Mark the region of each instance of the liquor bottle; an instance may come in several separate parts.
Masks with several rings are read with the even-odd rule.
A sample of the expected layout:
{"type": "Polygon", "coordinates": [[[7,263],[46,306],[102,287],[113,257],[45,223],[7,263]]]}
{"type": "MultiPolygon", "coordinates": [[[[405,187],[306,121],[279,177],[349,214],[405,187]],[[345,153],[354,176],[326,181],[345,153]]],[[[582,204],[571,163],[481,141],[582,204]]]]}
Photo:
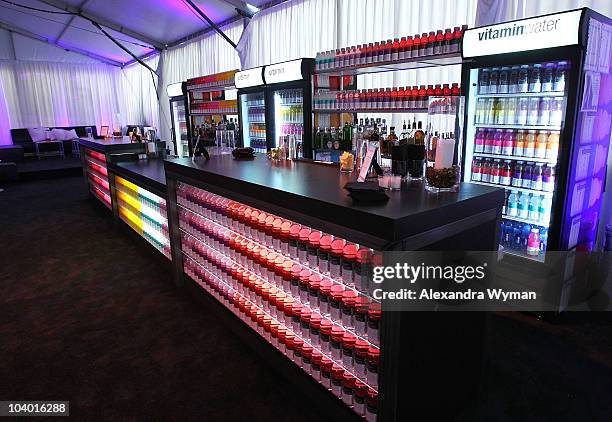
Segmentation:
{"type": "Polygon", "coordinates": [[[345,124],[343,128],[343,145],[344,145],[342,149],[346,151],[351,151],[353,148],[353,126],[347,122],[345,122],[345,124]]]}
{"type": "Polygon", "coordinates": [[[404,121],[403,126],[402,132],[401,132],[399,140],[399,144],[401,144],[402,145],[407,143],[408,136],[408,132],[407,128],[406,121],[404,121]]]}
{"type": "Polygon", "coordinates": [[[422,123],[423,122],[419,121],[416,129],[414,132],[414,143],[417,145],[425,145],[425,133],[422,129],[422,123]]]}
{"type": "Polygon", "coordinates": [[[398,143],[398,138],[396,134],[395,133],[395,127],[393,126],[391,127],[390,128],[390,133],[387,137],[386,139],[388,147],[388,151],[390,154],[392,146],[397,145],[398,143]]]}
{"type": "Polygon", "coordinates": [[[323,148],[332,149],[333,145],[333,143],[331,139],[331,132],[330,134],[329,128],[325,128],[323,135],[323,148]]]}
{"type": "Polygon", "coordinates": [[[323,135],[319,126],[317,129],[315,136],[314,143],[314,148],[317,149],[322,149],[324,148],[323,143],[323,135]]]}

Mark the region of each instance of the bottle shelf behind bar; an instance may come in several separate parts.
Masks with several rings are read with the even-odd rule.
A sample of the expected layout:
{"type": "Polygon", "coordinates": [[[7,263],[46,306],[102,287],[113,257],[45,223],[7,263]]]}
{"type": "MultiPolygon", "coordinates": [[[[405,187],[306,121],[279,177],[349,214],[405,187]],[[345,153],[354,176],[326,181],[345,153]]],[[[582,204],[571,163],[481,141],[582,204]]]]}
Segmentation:
{"type": "Polygon", "coordinates": [[[395,108],[381,109],[359,108],[353,109],[314,109],[313,112],[320,113],[402,113],[423,114],[427,114],[427,108],[395,108]]]}
{"type": "Polygon", "coordinates": [[[408,70],[431,67],[458,65],[462,64],[463,60],[460,53],[450,53],[446,54],[442,54],[416,57],[402,60],[392,61],[381,61],[330,69],[323,69],[315,71],[315,74],[334,76],[339,76],[362,75],[366,74],[386,72],[402,70],[408,70]]]}

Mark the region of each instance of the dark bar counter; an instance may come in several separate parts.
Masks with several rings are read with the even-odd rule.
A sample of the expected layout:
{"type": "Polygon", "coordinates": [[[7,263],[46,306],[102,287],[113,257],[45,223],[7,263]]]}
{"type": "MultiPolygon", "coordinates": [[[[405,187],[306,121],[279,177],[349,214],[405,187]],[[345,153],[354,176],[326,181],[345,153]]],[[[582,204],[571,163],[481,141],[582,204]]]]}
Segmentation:
{"type": "Polygon", "coordinates": [[[130,137],[126,136],[121,137],[105,138],[79,138],[79,145],[82,147],[87,148],[106,154],[114,154],[112,155],[127,153],[134,153],[139,154],[146,153],[146,144],[142,143],[135,143],[131,141],[130,137]]]}
{"type": "Polygon", "coordinates": [[[496,251],[504,196],[503,189],[463,183],[459,192],[434,194],[426,191],[420,183],[404,183],[400,191],[387,191],[389,202],[372,204],[355,203],[347,194],[345,184],[356,179],[357,173],[343,174],[335,167],[309,162],[272,161],[260,155],[251,160],[237,160],[228,155],[212,157],[208,162],[203,158],[165,160],[169,228],[172,245],[174,277],[177,284],[199,296],[216,317],[243,339],[272,367],[282,374],[332,420],[360,420],[357,415],[381,422],[416,420],[452,420],[464,411],[479,389],[487,314],[476,312],[389,312],[375,307],[380,305],[350,272],[358,267],[357,251],[411,250],[496,251]],[[341,341],[343,360],[333,374],[342,377],[341,388],[327,385],[324,376],[310,375],[310,363],[298,354],[320,353],[332,359],[308,329],[311,313],[335,320],[332,325],[340,330],[335,341],[341,341]],[[359,357],[357,344],[367,348],[367,377],[356,375],[342,366],[355,334],[358,338],[354,354],[359,357]],[[346,296],[367,304],[367,325],[351,329],[345,315],[356,315],[364,309],[352,308],[346,296]],[[342,321],[323,312],[324,282],[331,283],[330,310],[337,299],[342,310],[342,321]],[[326,236],[331,245],[329,273],[321,269],[322,238],[326,236]],[[341,262],[341,276],[330,273],[333,259],[341,262]],[[278,295],[293,301],[291,310],[278,304],[278,295]],[[281,328],[301,340],[288,340],[280,335],[281,328]],[[335,242],[340,242],[340,256],[333,258],[335,242]],[[306,308],[306,323],[300,310],[295,311],[295,305],[306,308]],[[297,249],[290,251],[292,237],[297,249]],[[283,251],[283,236],[289,248],[283,251]],[[314,277],[303,279],[304,271],[314,277]]]}
{"type": "Polygon", "coordinates": [[[178,178],[186,178],[200,181],[211,191],[238,201],[242,201],[290,219],[294,219],[326,232],[344,236],[348,239],[378,250],[412,250],[419,249],[472,226],[496,220],[504,200],[504,190],[475,184],[463,183],[458,193],[432,194],[424,190],[419,182],[404,184],[402,191],[386,191],[390,199],[386,202],[372,204],[354,203],[343,186],[357,177],[356,172],[349,174],[339,172],[338,167],[308,162],[272,161],[263,156],[258,156],[252,160],[235,160],[229,155],[213,157],[208,161],[202,158],[166,160],[166,172],[178,178]]]}
{"type": "Polygon", "coordinates": [[[147,159],[149,160],[126,161],[110,164],[109,169],[116,174],[127,178],[136,184],[164,198],[166,197],[166,180],[164,166],[164,160],[160,159],[147,159]]]}

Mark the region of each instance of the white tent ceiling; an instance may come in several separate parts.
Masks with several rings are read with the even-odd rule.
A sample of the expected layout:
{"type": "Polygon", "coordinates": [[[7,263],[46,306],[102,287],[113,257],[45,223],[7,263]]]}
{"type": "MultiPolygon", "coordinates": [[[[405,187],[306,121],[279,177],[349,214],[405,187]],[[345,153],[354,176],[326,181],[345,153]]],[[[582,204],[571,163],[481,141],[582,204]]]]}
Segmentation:
{"type": "MultiPolygon", "coordinates": [[[[57,55],[72,57],[74,53],[89,57],[83,61],[98,60],[119,66],[132,61],[132,57],[106,37],[88,18],[98,23],[114,38],[136,56],[141,57],[191,36],[213,28],[184,0],[0,0],[0,45],[5,52],[0,54],[0,59],[27,59],[28,53],[37,43],[24,41],[24,37],[56,46],[73,53],[69,55],[61,53],[57,55]],[[14,48],[9,45],[11,39],[2,30],[10,32],[14,48]]],[[[251,14],[256,10],[251,7],[269,6],[271,2],[264,0],[193,0],[196,6],[217,25],[240,17],[238,10],[251,14]]],[[[30,59],[37,59],[36,53],[30,59]]]]}

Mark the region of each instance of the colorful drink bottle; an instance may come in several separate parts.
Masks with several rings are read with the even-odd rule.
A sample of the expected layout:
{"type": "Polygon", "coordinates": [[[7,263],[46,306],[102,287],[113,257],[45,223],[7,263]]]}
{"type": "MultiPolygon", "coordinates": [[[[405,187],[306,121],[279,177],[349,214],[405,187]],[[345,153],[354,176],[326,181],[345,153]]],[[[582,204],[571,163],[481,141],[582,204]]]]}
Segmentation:
{"type": "Polygon", "coordinates": [[[511,185],[515,187],[522,187],[522,181],[524,164],[523,161],[518,161],[514,166],[513,170],[512,177],[511,185]]]}
{"type": "Polygon", "coordinates": [[[474,152],[481,153],[484,151],[485,137],[486,132],[485,129],[479,128],[476,133],[475,137],[474,152]]]}
{"type": "Polygon", "coordinates": [[[502,154],[507,155],[512,155],[514,148],[515,145],[514,130],[510,129],[508,129],[504,131],[502,149],[502,154]]]}
{"type": "Polygon", "coordinates": [[[524,156],[525,154],[525,131],[523,130],[518,130],[516,133],[515,137],[514,150],[514,155],[517,156],[524,156]]]}
{"type": "Polygon", "coordinates": [[[531,228],[527,244],[527,254],[531,256],[538,256],[540,252],[540,240],[539,229],[535,228],[531,228]]]}
{"type": "Polygon", "coordinates": [[[535,152],[535,157],[540,158],[545,158],[547,150],[547,143],[550,132],[541,131],[538,132],[536,137],[535,152]]]}
{"type": "Polygon", "coordinates": [[[528,189],[532,188],[531,187],[533,170],[533,163],[527,163],[523,168],[523,173],[521,183],[521,187],[528,189]]]}
{"type": "Polygon", "coordinates": [[[500,182],[502,185],[509,186],[511,185],[512,175],[512,168],[510,160],[505,160],[502,169],[501,178],[500,182]]]}
{"type": "Polygon", "coordinates": [[[555,168],[547,165],[543,168],[542,185],[542,190],[549,192],[553,192],[555,183],[555,168]]]}

